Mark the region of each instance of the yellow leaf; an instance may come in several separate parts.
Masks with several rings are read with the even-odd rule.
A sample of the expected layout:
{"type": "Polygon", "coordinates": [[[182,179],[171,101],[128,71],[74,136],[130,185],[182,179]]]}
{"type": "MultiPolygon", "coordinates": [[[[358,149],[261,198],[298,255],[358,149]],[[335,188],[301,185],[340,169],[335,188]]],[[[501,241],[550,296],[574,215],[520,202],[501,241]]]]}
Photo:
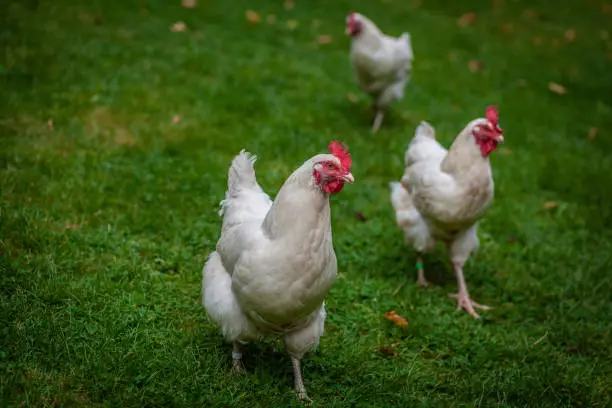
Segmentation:
{"type": "Polygon", "coordinates": [[[246,13],[246,19],[251,23],[255,24],[259,24],[261,20],[260,14],[252,10],[247,10],[246,13]]]}
{"type": "Polygon", "coordinates": [[[470,60],[468,63],[468,67],[471,72],[475,73],[479,71],[483,66],[483,62],[479,60],[470,60]]]}
{"type": "Polygon", "coordinates": [[[297,20],[291,19],[286,21],[286,25],[289,30],[295,30],[298,26],[299,24],[297,20]]]}
{"type": "Polygon", "coordinates": [[[319,35],[317,42],[320,44],[328,44],[332,42],[332,37],[329,35],[321,35],[320,37],[319,35]]]}
{"type": "Polygon", "coordinates": [[[458,25],[461,27],[465,27],[471,25],[476,22],[477,18],[477,14],[473,12],[463,14],[458,21],[458,25]]]}
{"type": "Polygon", "coordinates": [[[549,201],[544,204],[544,207],[547,209],[553,209],[557,207],[558,205],[558,203],[553,201],[549,201]]]}
{"type": "Polygon", "coordinates": [[[346,97],[349,102],[354,103],[354,104],[358,102],[358,98],[355,94],[351,93],[348,93],[346,97]]]}
{"type": "Polygon", "coordinates": [[[559,95],[564,95],[567,91],[565,87],[559,84],[550,82],[548,85],[548,88],[550,91],[559,95]]]}
{"type": "Polygon", "coordinates": [[[179,123],[181,120],[181,116],[177,115],[174,115],[172,118],[172,123],[175,124],[179,123]]]}
{"type": "Polygon", "coordinates": [[[408,327],[408,323],[406,319],[398,314],[394,311],[390,311],[392,312],[387,312],[385,316],[389,320],[393,322],[397,325],[401,327],[406,328],[408,327]]]}
{"type": "Polygon", "coordinates": [[[177,22],[170,27],[170,30],[174,32],[182,32],[186,30],[186,28],[187,28],[185,23],[181,21],[180,21],[178,22],[177,22]]]}
{"type": "Polygon", "coordinates": [[[187,8],[192,9],[190,8],[195,8],[197,4],[196,0],[182,0],[182,6],[185,8],[187,8]]]}

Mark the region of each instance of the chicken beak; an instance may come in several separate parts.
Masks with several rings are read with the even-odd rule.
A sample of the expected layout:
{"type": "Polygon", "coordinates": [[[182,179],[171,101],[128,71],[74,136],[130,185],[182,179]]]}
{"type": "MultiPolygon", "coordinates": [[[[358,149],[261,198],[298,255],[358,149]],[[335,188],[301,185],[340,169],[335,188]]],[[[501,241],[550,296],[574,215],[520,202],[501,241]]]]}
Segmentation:
{"type": "Polygon", "coordinates": [[[353,175],[349,172],[340,178],[346,183],[352,184],[354,183],[354,179],[353,175]]]}
{"type": "Polygon", "coordinates": [[[498,135],[500,136],[497,136],[495,140],[500,144],[503,144],[504,142],[504,137],[502,135],[498,135]]]}

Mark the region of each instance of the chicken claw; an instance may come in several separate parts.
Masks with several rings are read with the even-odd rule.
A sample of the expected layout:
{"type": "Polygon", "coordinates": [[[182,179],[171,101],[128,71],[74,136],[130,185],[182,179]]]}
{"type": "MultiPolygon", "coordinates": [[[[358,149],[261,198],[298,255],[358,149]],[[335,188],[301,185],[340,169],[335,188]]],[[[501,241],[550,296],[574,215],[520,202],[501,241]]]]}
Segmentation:
{"type": "Polygon", "coordinates": [[[469,313],[472,316],[478,320],[479,316],[474,309],[486,310],[490,310],[491,308],[490,306],[484,305],[477,303],[471,299],[465,294],[458,293],[456,294],[449,294],[449,297],[457,299],[457,310],[463,309],[469,313]]]}

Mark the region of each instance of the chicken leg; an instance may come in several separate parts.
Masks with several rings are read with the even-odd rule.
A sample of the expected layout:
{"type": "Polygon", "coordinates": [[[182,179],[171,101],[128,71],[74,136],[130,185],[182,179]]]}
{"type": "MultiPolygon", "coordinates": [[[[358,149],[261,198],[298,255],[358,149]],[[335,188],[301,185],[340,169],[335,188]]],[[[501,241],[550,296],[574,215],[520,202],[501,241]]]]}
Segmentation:
{"type": "Polygon", "coordinates": [[[479,318],[479,316],[474,309],[488,310],[491,309],[489,306],[479,304],[475,302],[470,298],[463,274],[463,263],[457,262],[453,262],[454,269],[457,276],[458,284],[458,294],[450,294],[449,296],[457,299],[457,310],[462,309],[462,308],[475,318],[479,318]]]}
{"type": "Polygon", "coordinates": [[[418,274],[417,283],[419,286],[423,287],[427,287],[431,285],[431,284],[425,277],[425,276],[422,257],[419,255],[417,258],[416,266],[418,274]]]}
{"type": "Polygon", "coordinates": [[[232,372],[235,374],[243,374],[245,373],[245,369],[242,360],[242,356],[241,347],[239,343],[234,341],[233,345],[232,358],[232,372]]]}
{"type": "Polygon", "coordinates": [[[376,108],[376,113],[375,118],[374,120],[372,129],[372,133],[376,133],[379,129],[382,124],[382,123],[384,116],[384,111],[381,109],[376,108]]]}
{"type": "Polygon", "coordinates": [[[299,399],[304,402],[312,402],[312,400],[308,397],[306,389],[302,378],[300,364],[300,360],[292,356],[291,355],[292,366],[293,364],[295,388],[296,392],[299,399]]]}

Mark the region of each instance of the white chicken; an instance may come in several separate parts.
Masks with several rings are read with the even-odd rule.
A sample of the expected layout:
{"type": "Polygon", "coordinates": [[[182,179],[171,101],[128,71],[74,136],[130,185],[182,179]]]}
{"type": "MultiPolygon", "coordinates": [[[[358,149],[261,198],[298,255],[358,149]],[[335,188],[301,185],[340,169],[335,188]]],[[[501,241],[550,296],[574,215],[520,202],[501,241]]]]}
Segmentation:
{"type": "Polygon", "coordinates": [[[394,208],[398,226],[403,229],[406,242],[414,247],[418,253],[417,264],[418,284],[422,286],[430,285],[425,278],[421,254],[433,249],[436,241],[442,241],[448,246],[458,282],[458,294],[450,296],[457,297],[457,309],[463,308],[476,319],[480,316],[473,309],[489,309],[489,307],[475,302],[470,298],[463,274],[463,265],[480,244],[477,235],[477,221],[491,205],[494,193],[494,185],[488,155],[504,141],[502,129],[498,125],[497,107],[489,106],[486,111],[486,118],[473,119],[459,134],[448,151],[436,141],[434,129],[427,122],[421,122],[405,154],[405,171],[401,181],[390,183],[392,204],[394,208]]]}
{"type": "Polygon", "coordinates": [[[351,12],[346,19],[346,33],[352,37],[350,55],[350,59],[355,71],[358,85],[373,98],[373,106],[375,114],[372,131],[377,132],[381,125],[386,108],[392,103],[403,98],[404,88],[410,79],[412,70],[413,53],[410,34],[405,32],[398,38],[391,37],[383,34],[373,22],[363,15],[351,12]]]}
{"type": "Polygon", "coordinates": [[[257,183],[254,168],[255,157],[244,151],[234,158],[229,171],[227,196],[221,203],[223,219],[221,235],[214,252],[210,255],[203,269],[202,303],[209,317],[219,325],[225,338],[233,344],[233,370],[243,372],[241,345],[250,340],[258,339],[265,334],[274,334],[283,336],[286,349],[291,358],[294,370],[295,388],[299,399],[308,399],[300,368],[300,360],[308,350],[317,345],[324,329],[325,311],[324,300],[336,278],[337,264],[331,233],[329,195],[341,192],[345,183],[353,183],[350,154],[338,141],[329,143],[330,154],[319,154],[308,160],[286,180],[273,202],[257,183]]]}

